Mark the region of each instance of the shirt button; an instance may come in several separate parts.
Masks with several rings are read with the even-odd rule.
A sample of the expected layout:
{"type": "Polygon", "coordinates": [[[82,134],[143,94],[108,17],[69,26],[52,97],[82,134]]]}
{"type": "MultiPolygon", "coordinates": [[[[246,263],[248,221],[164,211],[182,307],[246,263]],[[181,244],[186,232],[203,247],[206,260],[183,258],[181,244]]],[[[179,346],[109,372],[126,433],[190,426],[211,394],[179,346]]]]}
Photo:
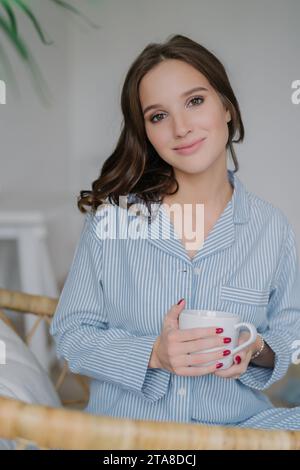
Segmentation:
{"type": "Polygon", "coordinates": [[[201,274],[201,269],[196,267],[195,269],[194,267],[194,273],[197,274],[201,274]]]}
{"type": "Polygon", "coordinates": [[[186,389],[184,388],[180,388],[178,391],[178,395],[183,396],[187,395],[186,394],[186,389]]]}

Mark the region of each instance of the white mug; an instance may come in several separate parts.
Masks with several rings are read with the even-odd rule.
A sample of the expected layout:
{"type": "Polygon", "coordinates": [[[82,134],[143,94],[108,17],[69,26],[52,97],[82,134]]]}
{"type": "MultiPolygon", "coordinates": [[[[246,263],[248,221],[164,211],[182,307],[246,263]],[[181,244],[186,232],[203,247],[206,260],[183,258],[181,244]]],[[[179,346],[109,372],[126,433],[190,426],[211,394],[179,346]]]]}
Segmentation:
{"type": "MultiPolygon", "coordinates": [[[[250,323],[240,322],[240,317],[230,312],[218,311],[184,309],[179,316],[179,329],[204,328],[210,327],[223,328],[222,336],[231,338],[231,342],[222,346],[191,353],[191,354],[195,354],[211,352],[221,350],[225,348],[231,351],[230,355],[224,357],[218,360],[224,364],[220,370],[228,369],[233,363],[233,356],[251,344],[255,342],[257,335],[257,331],[254,325],[250,323]],[[237,346],[238,343],[239,331],[242,328],[248,329],[250,333],[249,339],[241,345],[237,346]]],[[[192,367],[200,367],[216,363],[216,360],[205,364],[195,365],[192,367]]]]}

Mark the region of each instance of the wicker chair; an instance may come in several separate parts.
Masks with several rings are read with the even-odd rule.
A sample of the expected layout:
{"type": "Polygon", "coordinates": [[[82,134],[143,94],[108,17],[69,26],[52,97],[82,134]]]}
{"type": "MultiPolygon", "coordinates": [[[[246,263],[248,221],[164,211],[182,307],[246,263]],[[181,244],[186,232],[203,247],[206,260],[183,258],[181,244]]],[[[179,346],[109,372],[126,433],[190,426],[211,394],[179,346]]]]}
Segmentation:
{"type": "MultiPolygon", "coordinates": [[[[17,440],[19,449],[25,448],[30,443],[34,443],[42,449],[60,448],[67,449],[138,449],[172,450],[237,449],[284,449],[291,450],[300,449],[300,431],[286,431],[243,429],[218,426],[208,426],[197,424],[188,424],[121,419],[91,415],[79,410],[62,408],[58,409],[44,406],[28,404],[8,398],[0,397],[0,438],[17,440]]],[[[45,297],[0,289],[0,308],[9,310],[23,314],[29,312],[37,315],[37,321],[33,329],[25,340],[29,342],[40,321],[45,321],[50,325],[58,300],[45,297]]],[[[56,389],[59,390],[68,373],[68,369],[65,363],[56,384],[56,389]]],[[[84,400],[87,400],[87,383],[85,378],[77,375],[76,379],[80,381],[84,394],[84,400]]],[[[12,322],[0,310],[0,317],[14,329],[12,322]]],[[[69,402],[64,404],[68,406],[75,404],[69,402]]]]}

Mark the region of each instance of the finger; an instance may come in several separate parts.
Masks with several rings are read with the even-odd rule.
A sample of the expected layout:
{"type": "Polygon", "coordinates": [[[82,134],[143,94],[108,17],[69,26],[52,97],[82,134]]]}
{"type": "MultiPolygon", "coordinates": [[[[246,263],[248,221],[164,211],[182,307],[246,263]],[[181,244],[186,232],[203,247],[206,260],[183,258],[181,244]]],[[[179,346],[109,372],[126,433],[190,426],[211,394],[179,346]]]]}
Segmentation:
{"type": "Polygon", "coordinates": [[[216,365],[214,364],[209,366],[189,367],[180,367],[176,369],[176,375],[185,376],[199,376],[206,375],[212,373],[214,373],[216,369],[216,365]]]}
{"type": "Polygon", "coordinates": [[[247,350],[242,350],[244,351],[240,351],[237,355],[234,356],[234,363],[238,365],[243,362],[249,362],[249,358],[250,360],[251,352],[249,357],[249,351],[247,350]]]}
{"type": "Polygon", "coordinates": [[[205,328],[197,328],[181,329],[177,331],[176,332],[176,339],[178,342],[191,341],[193,340],[212,336],[216,338],[220,337],[217,331],[216,327],[209,327],[205,328]]]}
{"type": "Polygon", "coordinates": [[[179,354],[185,354],[197,352],[203,352],[208,349],[215,348],[221,348],[224,350],[228,350],[228,346],[224,342],[222,337],[216,335],[206,338],[197,339],[190,341],[186,341],[181,343],[177,346],[177,350],[179,354]]]}
{"type": "Polygon", "coordinates": [[[252,355],[252,351],[250,350],[249,349],[246,353],[245,358],[241,360],[247,365],[247,368],[251,360],[252,355]]]}
{"type": "Polygon", "coordinates": [[[238,356],[237,354],[234,358],[234,362],[237,366],[238,365],[242,362],[242,358],[240,354],[238,356]]]}
{"type": "Polygon", "coordinates": [[[235,363],[231,367],[227,368],[223,372],[221,367],[217,372],[216,375],[220,375],[222,377],[229,377],[242,374],[245,373],[248,367],[249,361],[248,357],[246,357],[246,358],[239,363],[240,364],[235,363]]]}
{"type": "Polygon", "coordinates": [[[227,369],[224,370],[220,369],[216,370],[215,375],[220,377],[227,378],[231,378],[235,376],[240,375],[245,372],[244,371],[243,368],[239,365],[233,365],[227,369]]]}
{"type": "Polygon", "coordinates": [[[180,363],[184,366],[189,366],[204,365],[209,363],[213,361],[217,362],[216,361],[220,362],[219,359],[224,358],[223,351],[224,350],[220,350],[214,352],[194,354],[186,354],[182,356],[179,356],[180,363]]]}
{"type": "Polygon", "coordinates": [[[181,299],[178,303],[172,306],[171,308],[168,312],[165,318],[165,325],[164,325],[166,329],[178,329],[178,318],[180,314],[184,308],[185,304],[185,300],[181,299]]]}

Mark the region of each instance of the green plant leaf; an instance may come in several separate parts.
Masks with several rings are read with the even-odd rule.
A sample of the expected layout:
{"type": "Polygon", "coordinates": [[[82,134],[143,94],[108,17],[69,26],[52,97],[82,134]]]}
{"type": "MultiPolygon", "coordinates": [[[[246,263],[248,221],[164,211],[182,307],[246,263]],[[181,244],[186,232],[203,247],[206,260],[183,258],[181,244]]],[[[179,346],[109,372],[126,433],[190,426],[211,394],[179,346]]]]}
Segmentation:
{"type": "MultiPolygon", "coordinates": [[[[27,45],[19,33],[18,29],[17,19],[12,4],[20,9],[30,20],[41,41],[47,45],[53,44],[52,41],[47,40],[38,20],[32,11],[27,5],[25,0],[0,0],[0,5],[3,11],[0,10],[0,32],[4,33],[10,43],[29,69],[37,92],[39,96],[46,105],[50,104],[51,94],[44,78],[27,45]]],[[[60,7],[65,9],[77,15],[85,20],[88,24],[94,28],[100,28],[71,4],[63,0],[48,0],[60,7]]],[[[10,79],[11,86],[14,78],[11,66],[5,51],[0,42],[0,66],[2,64],[10,79]]],[[[16,88],[17,83],[15,82],[16,88]]]]}
{"type": "Polygon", "coordinates": [[[25,63],[29,68],[35,88],[39,97],[45,106],[49,106],[53,98],[52,96],[46,80],[45,80],[41,71],[33,56],[29,53],[29,60],[25,63]]]}
{"type": "MultiPolygon", "coordinates": [[[[10,24],[0,13],[0,30],[2,30],[7,37],[9,41],[15,49],[24,62],[29,69],[37,92],[42,102],[46,105],[50,105],[49,90],[46,82],[44,79],[40,70],[23,39],[18,35],[16,35],[15,31],[11,28],[10,24]]],[[[6,67],[6,71],[8,75],[11,75],[11,67],[6,55],[0,43],[1,51],[0,58],[4,67],[6,67]]]]}
{"type": "Polygon", "coordinates": [[[16,81],[11,64],[7,55],[5,52],[5,50],[0,43],[0,77],[3,77],[5,82],[6,81],[10,84],[10,88],[14,91],[17,96],[20,97],[20,92],[17,81],[16,81]],[[2,63],[4,67],[1,67],[2,63]]]}
{"type": "Polygon", "coordinates": [[[48,0],[51,1],[53,3],[62,7],[83,18],[88,24],[94,28],[98,29],[99,27],[99,25],[98,25],[93,22],[85,15],[75,7],[72,5],[71,5],[63,0],[48,0]]]}
{"type": "Polygon", "coordinates": [[[20,37],[11,27],[9,23],[5,20],[1,14],[0,15],[0,27],[7,37],[11,43],[15,48],[19,54],[24,60],[28,60],[29,56],[27,47],[25,43],[20,37]]]}
{"type": "Polygon", "coordinates": [[[19,8],[23,10],[24,13],[28,16],[32,23],[34,27],[42,42],[47,45],[53,44],[53,41],[49,41],[46,39],[44,34],[38,21],[35,16],[32,12],[30,8],[21,0],[12,0],[19,8]]]}
{"type": "Polygon", "coordinates": [[[2,6],[5,10],[9,18],[11,27],[14,32],[16,35],[18,34],[16,18],[14,13],[10,5],[8,0],[1,0],[0,2],[2,6]]]}

